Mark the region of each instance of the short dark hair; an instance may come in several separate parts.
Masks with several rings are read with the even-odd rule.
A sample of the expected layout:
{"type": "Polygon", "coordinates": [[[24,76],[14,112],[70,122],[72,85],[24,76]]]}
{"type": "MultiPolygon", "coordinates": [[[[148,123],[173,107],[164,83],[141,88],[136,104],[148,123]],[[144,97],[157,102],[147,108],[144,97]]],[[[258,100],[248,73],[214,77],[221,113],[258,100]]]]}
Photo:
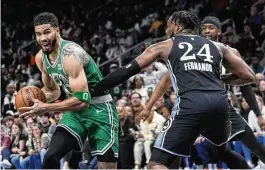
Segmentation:
{"type": "Polygon", "coordinates": [[[52,13],[46,12],[45,12],[38,14],[34,19],[34,26],[36,26],[45,24],[49,24],[54,27],[59,27],[58,18],[52,13]]]}
{"type": "Polygon", "coordinates": [[[180,11],[174,12],[171,16],[171,20],[172,22],[181,24],[185,29],[190,29],[194,31],[199,31],[200,34],[201,30],[201,21],[198,17],[198,16],[191,12],[187,11],[182,10],[184,11],[180,11]]]}
{"type": "Polygon", "coordinates": [[[136,92],[132,92],[129,98],[130,98],[131,101],[132,96],[135,94],[137,94],[141,100],[142,98],[142,97],[140,93],[136,92]]]}

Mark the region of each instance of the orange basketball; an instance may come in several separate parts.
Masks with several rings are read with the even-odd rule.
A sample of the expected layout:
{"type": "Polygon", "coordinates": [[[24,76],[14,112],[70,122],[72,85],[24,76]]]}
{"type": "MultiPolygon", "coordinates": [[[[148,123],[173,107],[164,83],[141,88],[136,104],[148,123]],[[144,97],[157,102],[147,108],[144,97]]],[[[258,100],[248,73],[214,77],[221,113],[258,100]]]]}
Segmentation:
{"type": "Polygon", "coordinates": [[[27,86],[22,88],[21,88],[18,92],[15,99],[15,103],[16,109],[19,109],[21,107],[28,107],[33,105],[34,104],[30,99],[31,97],[39,100],[43,102],[46,102],[46,98],[45,95],[42,90],[37,87],[33,86],[27,86]]]}

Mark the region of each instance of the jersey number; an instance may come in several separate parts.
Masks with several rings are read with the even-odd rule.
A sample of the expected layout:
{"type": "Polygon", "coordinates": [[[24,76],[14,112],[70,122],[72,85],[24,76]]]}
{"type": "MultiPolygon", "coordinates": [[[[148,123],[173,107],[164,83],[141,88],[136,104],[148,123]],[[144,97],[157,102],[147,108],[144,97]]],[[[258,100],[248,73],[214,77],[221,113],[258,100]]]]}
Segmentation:
{"type": "Polygon", "coordinates": [[[213,63],[213,59],[212,61],[213,56],[210,53],[210,49],[209,44],[204,44],[201,48],[197,54],[195,56],[195,54],[190,55],[188,54],[192,51],[193,47],[192,44],[191,44],[187,42],[181,42],[178,47],[181,49],[184,49],[186,45],[187,47],[187,49],[185,53],[180,57],[180,61],[195,60],[196,60],[196,56],[197,55],[198,56],[203,56],[205,57],[204,61],[205,61],[213,63]]]}

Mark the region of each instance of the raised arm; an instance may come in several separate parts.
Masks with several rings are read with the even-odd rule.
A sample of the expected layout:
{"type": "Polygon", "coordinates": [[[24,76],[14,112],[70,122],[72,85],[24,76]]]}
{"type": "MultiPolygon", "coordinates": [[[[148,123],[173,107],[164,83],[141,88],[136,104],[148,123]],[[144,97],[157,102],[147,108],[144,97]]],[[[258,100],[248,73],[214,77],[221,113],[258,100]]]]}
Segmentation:
{"type": "Polygon", "coordinates": [[[108,75],[99,83],[94,87],[92,87],[93,89],[93,93],[97,94],[103,91],[114,87],[122,83],[128,79],[132,76],[139,73],[142,69],[154,62],[157,58],[167,59],[173,44],[173,41],[170,39],[165,41],[157,43],[148,47],[145,51],[129,64],[118,69],[108,75]]]}
{"type": "Polygon", "coordinates": [[[59,98],[61,94],[60,88],[59,87],[55,81],[44,71],[43,66],[42,57],[40,52],[36,55],[35,59],[37,66],[41,73],[42,79],[42,83],[43,81],[44,86],[41,90],[43,91],[46,97],[46,101],[49,102],[51,102],[59,98]]]}

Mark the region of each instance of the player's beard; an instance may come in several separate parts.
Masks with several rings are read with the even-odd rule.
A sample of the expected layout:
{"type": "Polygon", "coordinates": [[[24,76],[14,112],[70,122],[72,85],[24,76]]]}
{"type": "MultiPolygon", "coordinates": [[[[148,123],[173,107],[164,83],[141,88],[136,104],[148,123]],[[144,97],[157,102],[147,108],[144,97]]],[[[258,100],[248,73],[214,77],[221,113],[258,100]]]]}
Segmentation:
{"type": "Polygon", "coordinates": [[[52,53],[56,44],[57,40],[56,34],[55,34],[52,41],[51,40],[51,44],[49,41],[50,47],[47,49],[46,49],[41,46],[42,50],[42,51],[44,54],[48,54],[52,53]]]}

